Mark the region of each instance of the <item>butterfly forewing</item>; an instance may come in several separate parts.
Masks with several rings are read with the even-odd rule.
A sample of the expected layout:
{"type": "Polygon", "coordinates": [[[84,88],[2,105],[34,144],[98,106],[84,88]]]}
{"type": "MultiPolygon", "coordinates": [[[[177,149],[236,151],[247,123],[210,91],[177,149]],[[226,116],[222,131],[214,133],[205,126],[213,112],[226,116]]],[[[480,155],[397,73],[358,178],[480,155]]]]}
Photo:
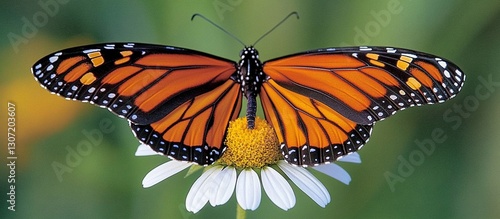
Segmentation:
{"type": "Polygon", "coordinates": [[[236,116],[241,103],[239,84],[230,78],[237,70],[234,62],[196,51],[180,48],[148,44],[116,43],[114,44],[100,44],[71,48],[46,56],[33,66],[32,72],[41,85],[50,91],[66,98],[95,104],[105,108],[130,121],[133,130],[141,141],[152,146],[156,150],[180,160],[186,160],[206,164],[210,158],[217,158],[223,147],[223,140],[228,122],[236,116]],[[200,97],[212,98],[214,102],[208,103],[200,97]],[[184,153],[170,153],[170,150],[184,150],[184,153]],[[183,132],[180,127],[188,127],[191,129],[183,132]],[[177,133],[172,135],[166,134],[172,132],[177,133]],[[149,132],[155,134],[143,134],[149,132]]]}
{"type": "Polygon", "coordinates": [[[180,48],[145,44],[99,44],[67,49],[44,58],[34,65],[32,70],[39,83],[52,92],[67,98],[92,103],[109,109],[120,116],[124,117],[135,123],[147,124],[158,120],[186,101],[200,94],[207,92],[224,83],[235,71],[234,63],[199,52],[180,48]]]}
{"type": "Polygon", "coordinates": [[[264,63],[264,71],[269,78],[263,85],[261,97],[266,116],[281,136],[284,154],[289,162],[302,165],[314,165],[335,160],[344,155],[359,149],[367,141],[374,123],[409,107],[443,102],[455,96],[463,85],[465,76],[457,66],[449,61],[429,54],[398,48],[370,47],[354,47],[350,48],[333,48],[316,50],[274,59],[264,63]],[[285,103],[291,107],[280,107],[285,103]]]}

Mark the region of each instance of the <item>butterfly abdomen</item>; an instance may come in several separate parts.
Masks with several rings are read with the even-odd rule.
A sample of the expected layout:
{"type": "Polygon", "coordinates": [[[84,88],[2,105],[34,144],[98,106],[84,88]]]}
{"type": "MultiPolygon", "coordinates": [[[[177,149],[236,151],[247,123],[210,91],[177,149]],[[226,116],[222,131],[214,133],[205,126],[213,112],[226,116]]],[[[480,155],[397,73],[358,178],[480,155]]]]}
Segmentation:
{"type": "Polygon", "coordinates": [[[262,70],[262,64],[259,59],[257,50],[252,47],[245,47],[241,52],[240,57],[241,59],[239,63],[238,72],[238,76],[237,80],[241,85],[241,89],[245,96],[248,100],[246,117],[247,115],[247,126],[249,129],[253,129],[255,124],[256,109],[257,109],[256,97],[260,90],[262,83],[265,78],[265,76],[262,70]]]}

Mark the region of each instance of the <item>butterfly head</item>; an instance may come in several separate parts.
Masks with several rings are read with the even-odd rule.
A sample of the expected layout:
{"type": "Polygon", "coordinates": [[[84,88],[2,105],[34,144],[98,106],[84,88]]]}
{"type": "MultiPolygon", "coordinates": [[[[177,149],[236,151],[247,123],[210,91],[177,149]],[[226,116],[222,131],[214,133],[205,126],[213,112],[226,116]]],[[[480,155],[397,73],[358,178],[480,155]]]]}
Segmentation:
{"type": "Polygon", "coordinates": [[[258,51],[252,46],[246,46],[240,53],[240,58],[243,59],[250,57],[252,57],[258,59],[258,51]]]}

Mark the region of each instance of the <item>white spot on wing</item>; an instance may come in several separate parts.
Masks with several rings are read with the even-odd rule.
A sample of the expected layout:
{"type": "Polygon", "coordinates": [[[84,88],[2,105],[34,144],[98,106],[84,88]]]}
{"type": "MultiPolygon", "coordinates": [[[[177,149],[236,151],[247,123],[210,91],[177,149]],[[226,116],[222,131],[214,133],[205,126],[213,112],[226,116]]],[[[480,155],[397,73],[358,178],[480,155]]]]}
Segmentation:
{"type": "Polygon", "coordinates": [[[89,50],[84,50],[83,53],[88,54],[86,53],[96,52],[100,51],[100,49],[87,49],[89,50]]]}
{"type": "Polygon", "coordinates": [[[413,58],[417,58],[417,55],[408,53],[403,53],[400,55],[407,56],[413,58]]]}
{"type": "Polygon", "coordinates": [[[388,54],[389,53],[395,53],[396,51],[396,49],[392,48],[388,47],[390,48],[386,48],[388,54]]]}
{"type": "Polygon", "coordinates": [[[443,72],[445,76],[445,77],[450,78],[451,76],[449,71],[448,70],[444,70],[443,72]]]}
{"type": "Polygon", "coordinates": [[[53,63],[57,61],[59,57],[57,56],[53,56],[49,58],[49,60],[52,64],[53,63]]]}
{"type": "Polygon", "coordinates": [[[438,63],[441,67],[446,68],[447,67],[447,63],[444,61],[438,61],[438,63]]]}

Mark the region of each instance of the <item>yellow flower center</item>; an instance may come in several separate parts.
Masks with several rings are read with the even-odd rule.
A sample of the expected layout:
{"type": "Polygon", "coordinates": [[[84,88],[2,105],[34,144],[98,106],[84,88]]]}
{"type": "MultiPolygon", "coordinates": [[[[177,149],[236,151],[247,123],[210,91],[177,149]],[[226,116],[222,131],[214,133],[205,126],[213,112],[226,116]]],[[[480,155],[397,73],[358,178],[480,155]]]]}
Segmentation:
{"type": "Polygon", "coordinates": [[[227,148],[219,161],[223,164],[237,167],[238,168],[260,168],[264,166],[276,163],[282,156],[280,152],[278,140],[273,128],[264,120],[256,117],[255,125],[255,129],[247,129],[247,120],[245,116],[244,118],[239,118],[234,121],[230,122],[225,141],[227,148]]]}

